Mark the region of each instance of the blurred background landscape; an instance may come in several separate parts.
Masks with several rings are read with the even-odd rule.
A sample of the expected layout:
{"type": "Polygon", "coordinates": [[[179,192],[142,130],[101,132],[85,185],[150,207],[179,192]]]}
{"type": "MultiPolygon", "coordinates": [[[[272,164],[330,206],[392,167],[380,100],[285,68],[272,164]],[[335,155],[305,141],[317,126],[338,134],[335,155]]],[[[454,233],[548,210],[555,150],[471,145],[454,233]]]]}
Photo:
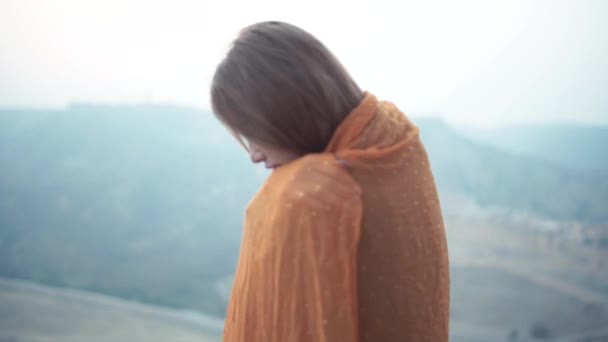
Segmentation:
{"type": "MultiPolygon", "coordinates": [[[[55,287],[87,290],[133,301],[202,313],[219,318],[223,317],[239,247],[243,209],[268,172],[252,166],[242,150],[208,112],[158,105],[123,106],[77,105],[62,111],[0,111],[0,195],[0,270],[2,278],[23,279],[55,287]]],[[[447,222],[452,273],[452,331],[456,340],[499,340],[511,333],[526,338],[535,324],[540,324],[552,336],[566,336],[584,333],[608,337],[608,161],[597,157],[608,148],[608,127],[561,126],[551,131],[543,127],[504,127],[503,134],[480,131],[468,138],[439,119],[417,118],[423,139],[429,152],[447,222]],[[528,134],[540,142],[524,146],[516,146],[528,134]],[[540,141],[551,141],[550,150],[543,154],[540,141]],[[581,153],[568,154],[574,140],[581,153]],[[564,129],[573,137],[563,140],[564,129]]],[[[62,299],[51,306],[46,292],[38,304],[36,294],[14,298],[15,283],[0,284],[3,313],[0,317],[0,332],[18,337],[24,320],[63,309],[62,299]],[[45,311],[35,310],[28,306],[46,305],[45,311]]]]}
{"type": "MultiPolygon", "coordinates": [[[[342,32],[327,27],[338,6],[314,20],[272,2],[247,15],[229,17],[223,6],[183,1],[159,6],[136,1],[117,3],[58,1],[53,7],[43,0],[0,3],[0,58],[0,342],[61,341],[219,341],[239,249],[243,209],[269,172],[249,162],[247,155],[208,110],[206,81],[216,65],[206,55],[220,55],[231,34],[243,25],[272,15],[311,29],[343,58],[363,87],[399,104],[420,128],[437,182],[446,223],[451,265],[451,341],[608,341],[608,96],[608,42],[597,39],[608,30],[608,6],[599,1],[568,2],[471,2],[455,8],[437,2],[427,5],[405,4],[404,19],[371,32],[384,35],[372,51],[398,36],[406,49],[394,44],[384,66],[370,65],[367,59],[383,55],[352,56],[362,41],[348,41],[342,32]],[[196,25],[200,21],[226,29],[215,34],[196,25]],[[469,54],[451,50],[454,38],[469,54]],[[459,25],[466,14],[469,24],[459,25]],[[420,53],[409,58],[413,47],[420,53]]],[[[365,38],[373,35],[357,23],[368,14],[360,9],[343,22],[365,38]]],[[[381,22],[386,6],[370,11],[381,22]]]]}

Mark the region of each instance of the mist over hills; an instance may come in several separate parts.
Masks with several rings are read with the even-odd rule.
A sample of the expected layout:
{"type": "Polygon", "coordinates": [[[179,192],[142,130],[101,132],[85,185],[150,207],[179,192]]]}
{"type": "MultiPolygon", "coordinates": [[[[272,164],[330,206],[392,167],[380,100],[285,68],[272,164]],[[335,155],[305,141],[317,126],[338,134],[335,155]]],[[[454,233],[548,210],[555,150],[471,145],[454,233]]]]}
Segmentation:
{"type": "MultiPolygon", "coordinates": [[[[608,168],[602,170],[574,169],[552,162],[546,158],[537,158],[525,153],[518,153],[511,149],[502,149],[490,144],[483,144],[459,133],[439,119],[420,118],[416,121],[420,128],[422,137],[429,153],[439,190],[460,193],[471,197],[482,205],[498,206],[530,212],[555,220],[580,220],[591,223],[599,223],[608,221],[608,168]]],[[[583,144],[584,139],[579,142],[580,153],[586,155],[599,148],[593,139],[587,140],[589,144],[583,144]]],[[[554,154],[558,155],[563,150],[556,144],[554,154]]],[[[587,135],[586,131],[577,130],[580,135],[587,135]]],[[[604,146],[608,149],[608,140],[604,146]]],[[[596,158],[602,159],[599,154],[596,158]]],[[[566,160],[567,156],[561,158],[566,160]]]]}
{"type": "Polygon", "coordinates": [[[87,289],[172,306],[193,306],[209,312],[222,312],[224,305],[199,302],[214,292],[217,280],[230,275],[234,267],[240,239],[241,212],[265,176],[248,162],[238,144],[234,144],[210,115],[186,109],[162,106],[131,106],[125,107],[80,106],[57,112],[1,113],[0,180],[0,273],[5,276],[28,278],[50,284],[87,289]]]}
{"type": "MultiPolygon", "coordinates": [[[[209,113],[175,106],[145,105],[122,106],[76,105],[63,110],[0,110],[0,276],[27,279],[56,286],[80,288],[136,300],[174,307],[192,308],[219,316],[223,315],[239,248],[243,208],[269,173],[251,165],[244,151],[209,113]]],[[[546,161],[470,140],[438,119],[413,119],[420,127],[423,140],[428,150],[440,193],[457,193],[485,205],[532,212],[554,220],[574,220],[593,223],[608,223],[608,181],[602,174],[567,169],[546,161]]]]}
{"type": "Polygon", "coordinates": [[[573,170],[582,171],[594,171],[606,174],[608,167],[608,126],[598,126],[578,124],[554,123],[547,124],[531,124],[509,125],[504,127],[484,129],[474,128],[463,129],[463,133],[476,141],[492,145],[509,152],[539,159],[573,170]]]}

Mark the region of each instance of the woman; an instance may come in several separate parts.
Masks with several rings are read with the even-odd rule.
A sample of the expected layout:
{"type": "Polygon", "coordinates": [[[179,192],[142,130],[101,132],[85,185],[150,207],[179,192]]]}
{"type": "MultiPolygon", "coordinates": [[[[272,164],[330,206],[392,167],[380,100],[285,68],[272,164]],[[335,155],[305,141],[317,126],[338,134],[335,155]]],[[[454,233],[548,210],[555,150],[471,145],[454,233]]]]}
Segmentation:
{"type": "Polygon", "coordinates": [[[448,341],[449,274],[446,238],[436,189],[425,150],[419,138],[418,129],[392,103],[378,100],[372,93],[362,91],[332,53],[312,35],[292,25],[279,22],[262,22],[243,29],[216,71],[211,88],[212,105],[216,115],[249,152],[253,162],[263,162],[274,171],[247,207],[240,256],[224,328],[224,341],[270,342],[311,341],[334,342],[448,341]]]}

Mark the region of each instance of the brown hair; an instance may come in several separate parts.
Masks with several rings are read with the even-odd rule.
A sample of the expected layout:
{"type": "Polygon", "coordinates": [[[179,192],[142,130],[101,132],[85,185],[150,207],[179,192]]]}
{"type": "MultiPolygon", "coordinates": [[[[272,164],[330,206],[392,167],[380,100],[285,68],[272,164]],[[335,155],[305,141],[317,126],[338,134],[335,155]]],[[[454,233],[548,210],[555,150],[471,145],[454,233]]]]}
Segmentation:
{"type": "Polygon", "coordinates": [[[335,130],[342,121],[362,100],[364,94],[335,56],[316,38],[307,32],[293,25],[281,22],[262,22],[244,28],[232,45],[227,55],[217,68],[211,85],[211,100],[214,113],[233,133],[271,145],[306,153],[320,152],[324,150],[335,130]]]}

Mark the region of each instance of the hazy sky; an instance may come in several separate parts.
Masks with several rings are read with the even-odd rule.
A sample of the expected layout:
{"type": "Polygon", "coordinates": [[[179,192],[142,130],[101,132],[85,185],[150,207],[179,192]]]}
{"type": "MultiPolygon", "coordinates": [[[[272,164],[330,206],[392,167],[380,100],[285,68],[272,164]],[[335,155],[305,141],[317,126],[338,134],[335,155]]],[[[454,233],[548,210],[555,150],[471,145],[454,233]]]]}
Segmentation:
{"type": "Polygon", "coordinates": [[[296,24],[318,36],[343,62],[363,88],[400,105],[406,113],[437,113],[451,121],[482,125],[526,121],[570,121],[608,123],[608,1],[555,0],[551,1],[379,1],[262,1],[42,0],[0,0],[0,106],[61,107],[73,102],[169,102],[209,108],[208,88],[211,75],[230,41],[242,26],[261,20],[282,20],[296,24]]]}

